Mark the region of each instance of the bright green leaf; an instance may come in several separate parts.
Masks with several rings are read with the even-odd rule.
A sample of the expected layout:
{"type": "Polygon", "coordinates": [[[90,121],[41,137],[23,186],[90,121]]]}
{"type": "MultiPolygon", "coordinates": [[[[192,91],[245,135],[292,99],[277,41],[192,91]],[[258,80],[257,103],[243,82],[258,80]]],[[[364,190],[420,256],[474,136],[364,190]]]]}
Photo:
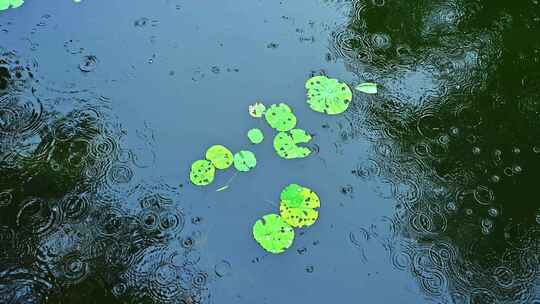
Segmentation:
{"type": "Polygon", "coordinates": [[[313,138],[303,130],[299,129],[294,129],[288,132],[279,132],[274,138],[273,144],[276,152],[280,157],[287,159],[303,158],[308,156],[311,154],[311,150],[306,147],[298,146],[298,144],[307,143],[313,138]]]}
{"type": "Polygon", "coordinates": [[[267,251],[275,254],[282,253],[292,245],[294,238],[294,229],[282,219],[279,215],[273,214],[269,214],[264,216],[255,223],[253,227],[253,238],[267,251]]]}
{"type": "Polygon", "coordinates": [[[191,182],[196,185],[201,186],[208,185],[213,181],[215,173],[215,167],[210,161],[206,160],[197,160],[191,165],[190,178],[191,182]]]}
{"type": "Polygon", "coordinates": [[[282,218],[290,225],[297,228],[307,226],[314,224],[318,217],[318,212],[317,210],[320,206],[320,200],[316,193],[310,189],[296,184],[290,184],[282,190],[280,197],[281,201],[280,206],[280,213],[282,218]]]}
{"type": "Polygon", "coordinates": [[[12,8],[17,8],[21,6],[24,2],[23,0],[0,0],[0,11],[3,10],[5,10],[11,7],[12,8]]]}
{"type": "Polygon", "coordinates": [[[206,151],[206,159],[212,162],[213,165],[218,169],[225,169],[231,166],[233,162],[233,155],[231,151],[225,147],[221,145],[215,145],[211,147],[206,151]]]}
{"type": "Polygon", "coordinates": [[[376,94],[378,91],[378,86],[376,83],[364,82],[366,83],[362,83],[356,86],[355,89],[361,92],[368,94],[376,94]]]}
{"type": "Polygon", "coordinates": [[[278,131],[286,131],[290,130],[295,127],[297,120],[291,109],[288,105],[284,103],[274,104],[266,111],[265,116],[266,120],[270,126],[278,131]]]}
{"type": "Polygon", "coordinates": [[[333,115],[342,113],[347,109],[352,100],[352,93],[349,87],[345,83],[341,83],[336,79],[332,79],[325,76],[316,76],[307,80],[305,87],[307,90],[307,102],[314,111],[333,115]]]}
{"type": "Polygon", "coordinates": [[[238,152],[234,155],[234,165],[237,170],[242,172],[246,172],[249,171],[256,166],[257,162],[256,159],[255,154],[250,151],[243,150],[238,152]]]}
{"type": "Polygon", "coordinates": [[[264,135],[262,131],[261,130],[257,128],[253,128],[248,131],[247,135],[249,139],[253,144],[257,144],[261,143],[264,139],[264,135]]]}
{"type": "Polygon", "coordinates": [[[254,104],[249,106],[248,110],[250,115],[255,118],[259,118],[263,116],[266,110],[266,106],[263,104],[259,102],[257,102],[254,104]]]}

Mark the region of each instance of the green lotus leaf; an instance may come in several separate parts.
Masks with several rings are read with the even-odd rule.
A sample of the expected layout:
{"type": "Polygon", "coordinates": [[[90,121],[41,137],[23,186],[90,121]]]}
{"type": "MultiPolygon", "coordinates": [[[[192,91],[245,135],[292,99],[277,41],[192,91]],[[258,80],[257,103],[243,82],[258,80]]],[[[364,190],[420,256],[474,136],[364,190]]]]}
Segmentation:
{"type": "Polygon", "coordinates": [[[231,151],[225,147],[221,145],[215,145],[211,147],[206,151],[206,159],[212,162],[213,165],[218,169],[225,169],[231,166],[233,162],[233,155],[231,151]]]}
{"type": "Polygon", "coordinates": [[[214,179],[215,171],[215,167],[210,161],[206,160],[197,160],[191,165],[190,178],[191,182],[196,185],[201,186],[207,185],[211,183],[214,179]]]}
{"type": "Polygon", "coordinates": [[[264,139],[264,135],[262,131],[261,130],[257,128],[253,128],[248,131],[247,135],[249,139],[253,144],[257,144],[261,143],[264,139]]]}
{"type": "Polygon", "coordinates": [[[263,104],[259,102],[257,102],[254,104],[249,106],[249,108],[248,108],[250,116],[254,117],[255,118],[259,118],[263,116],[266,111],[266,106],[263,104]]]}
{"type": "Polygon", "coordinates": [[[316,76],[307,80],[305,87],[307,90],[307,101],[310,107],[315,111],[332,115],[339,114],[345,111],[348,107],[352,100],[352,92],[346,83],[341,83],[336,79],[332,79],[325,76],[316,76]]]}
{"type": "Polygon", "coordinates": [[[288,105],[284,103],[274,104],[266,111],[265,116],[266,120],[270,126],[278,131],[287,131],[292,129],[295,127],[297,120],[291,109],[288,105]]]}
{"type": "Polygon", "coordinates": [[[376,83],[364,82],[366,83],[362,83],[356,86],[355,89],[361,92],[368,94],[376,94],[378,91],[378,86],[376,83]]]}
{"type": "Polygon", "coordinates": [[[17,8],[21,6],[24,2],[23,0],[0,0],[0,11],[3,10],[5,10],[11,7],[12,8],[17,8]]]}
{"type": "Polygon", "coordinates": [[[290,184],[282,190],[280,197],[281,200],[280,205],[280,213],[282,218],[290,225],[297,228],[306,226],[310,226],[314,224],[318,217],[318,212],[317,210],[320,206],[320,200],[316,193],[307,187],[303,187],[297,184],[290,184]]]}
{"type": "Polygon", "coordinates": [[[288,132],[279,132],[274,138],[273,144],[276,152],[279,156],[286,159],[305,158],[311,154],[311,150],[306,147],[298,146],[298,144],[307,143],[313,138],[303,130],[299,129],[294,129],[288,132]]]}
{"type": "Polygon", "coordinates": [[[256,166],[257,163],[256,158],[254,153],[250,151],[243,150],[238,152],[234,155],[234,165],[237,170],[243,172],[247,172],[249,171],[256,166]]]}
{"type": "Polygon", "coordinates": [[[257,220],[253,227],[253,238],[260,244],[262,248],[271,253],[277,254],[283,252],[292,245],[294,238],[294,229],[282,219],[279,215],[273,214],[267,214],[261,219],[257,220]]]}

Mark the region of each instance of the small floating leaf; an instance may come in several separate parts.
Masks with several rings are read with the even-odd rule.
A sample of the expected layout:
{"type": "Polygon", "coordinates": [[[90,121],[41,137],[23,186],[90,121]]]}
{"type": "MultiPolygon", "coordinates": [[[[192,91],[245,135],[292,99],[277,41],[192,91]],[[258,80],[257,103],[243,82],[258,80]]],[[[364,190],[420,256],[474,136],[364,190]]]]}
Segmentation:
{"type": "Polygon", "coordinates": [[[249,108],[248,108],[250,116],[254,117],[255,118],[259,118],[263,116],[266,110],[266,106],[263,104],[259,102],[257,102],[254,104],[249,106],[249,108]]]}
{"type": "Polygon", "coordinates": [[[280,206],[280,213],[282,218],[290,225],[297,228],[307,226],[314,224],[318,217],[318,212],[317,210],[320,206],[320,200],[316,193],[310,189],[296,184],[290,184],[282,190],[280,197],[281,201],[280,206]]]}
{"type": "Polygon", "coordinates": [[[211,183],[214,179],[215,173],[215,167],[210,161],[206,160],[197,160],[191,165],[190,178],[191,182],[196,185],[201,186],[207,185],[211,183]]]}
{"type": "Polygon", "coordinates": [[[252,151],[243,150],[238,152],[234,155],[234,165],[237,170],[243,172],[247,172],[249,171],[256,166],[257,163],[255,155],[252,151]]]}
{"type": "Polygon", "coordinates": [[[261,143],[264,139],[264,135],[262,131],[261,130],[257,128],[253,128],[248,131],[247,135],[249,139],[253,144],[257,144],[261,143]]]}
{"type": "Polygon", "coordinates": [[[352,100],[352,93],[349,87],[345,83],[341,83],[336,79],[332,79],[325,76],[316,76],[307,80],[305,87],[307,90],[307,101],[310,107],[315,111],[332,115],[339,114],[345,111],[348,107],[352,100]]]}
{"type": "Polygon", "coordinates": [[[225,190],[229,188],[229,185],[226,185],[221,187],[217,189],[216,188],[216,192],[220,192],[225,190]]]}
{"type": "Polygon", "coordinates": [[[221,145],[215,145],[211,147],[206,151],[206,159],[212,162],[213,165],[218,169],[225,169],[231,166],[233,162],[233,155],[231,151],[225,147],[221,145]]]}
{"type": "Polygon", "coordinates": [[[273,214],[269,214],[264,216],[255,223],[253,227],[253,238],[267,251],[275,254],[282,253],[292,245],[294,238],[294,229],[282,219],[279,215],[273,214]]]}
{"type": "Polygon", "coordinates": [[[378,91],[378,86],[376,83],[366,82],[364,83],[362,83],[356,86],[355,89],[361,92],[368,94],[376,94],[378,91]]]}
{"type": "Polygon", "coordinates": [[[311,150],[306,147],[298,146],[298,144],[304,143],[308,143],[312,138],[308,133],[303,130],[299,129],[294,129],[288,132],[279,132],[274,138],[273,144],[276,152],[280,157],[287,159],[303,158],[308,156],[311,154],[311,150]]]}
{"type": "Polygon", "coordinates": [[[286,131],[290,130],[295,127],[297,120],[291,109],[288,105],[284,103],[274,104],[266,111],[265,116],[266,120],[270,126],[278,131],[286,131]]]}

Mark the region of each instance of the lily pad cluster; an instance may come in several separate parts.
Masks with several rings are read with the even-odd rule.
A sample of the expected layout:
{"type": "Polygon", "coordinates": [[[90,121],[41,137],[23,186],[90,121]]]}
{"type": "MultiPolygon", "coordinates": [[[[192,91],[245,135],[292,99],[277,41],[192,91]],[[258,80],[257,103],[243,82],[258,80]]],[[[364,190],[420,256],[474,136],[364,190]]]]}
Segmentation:
{"type": "MultiPolygon", "coordinates": [[[[290,106],[284,103],[274,104],[267,108],[261,103],[257,103],[250,106],[250,115],[257,118],[264,116],[266,121],[270,127],[279,132],[274,136],[273,145],[278,156],[286,159],[305,158],[311,154],[311,150],[309,148],[299,145],[309,143],[312,138],[307,132],[301,129],[295,128],[297,123],[297,119],[290,106]],[[257,116],[253,115],[252,110],[257,107],[262,110],[262,114],[257,116]]],[[[248,136],[252,142],[257,143],[263,140],[257,141],[255,130],[259,129],[252,129],[248,134],[248,136]]]]}
{"type": "Polygon", "coordinates": [[[206,152],[204,160],[197,160],[191,164],[190,179],[193,184],[199,186],[205,186],[211,184],[214,180],[216,169],[224,170],[234,164],[234,166],[238,171],[245,172],[249,171],[256,166],[256,156],[250,151],[245,150],[237,152],[234,156],[229,149],[222,145],[212,145],[206,152]]]}
{"type": "Polygon", "coordinates": [[[294,228],[308,227],[314,224],[318,218],[318,209],[320,206],[320,200],[316,193],[310,189],[296,184],[290,184],[283,189],[280,196],[280,214],[268,214],[257,220],[253,227],[253,237],[262,248],[267,251],[275,254],[282,253],[292,245],[294,238],[294,228]]]}
{"type": "Polygon", "coordinates": [[[0,0],[0,11],[9,9],[10,8],[17,8],[24,4],[24,0],[0,0]]]}

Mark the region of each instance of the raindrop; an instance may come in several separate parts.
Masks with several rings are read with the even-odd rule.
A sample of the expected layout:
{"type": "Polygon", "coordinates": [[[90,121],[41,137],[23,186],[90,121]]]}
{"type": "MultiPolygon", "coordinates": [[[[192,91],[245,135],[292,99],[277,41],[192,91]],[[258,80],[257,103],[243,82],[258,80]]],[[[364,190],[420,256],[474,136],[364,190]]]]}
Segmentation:
{"type": "Polygon", "coordinates": [[[499,213],[498,209],[494,208],[496,207],[492,207],[488,209],[488,214],[492,217],[497,217],[499,213]]]}

